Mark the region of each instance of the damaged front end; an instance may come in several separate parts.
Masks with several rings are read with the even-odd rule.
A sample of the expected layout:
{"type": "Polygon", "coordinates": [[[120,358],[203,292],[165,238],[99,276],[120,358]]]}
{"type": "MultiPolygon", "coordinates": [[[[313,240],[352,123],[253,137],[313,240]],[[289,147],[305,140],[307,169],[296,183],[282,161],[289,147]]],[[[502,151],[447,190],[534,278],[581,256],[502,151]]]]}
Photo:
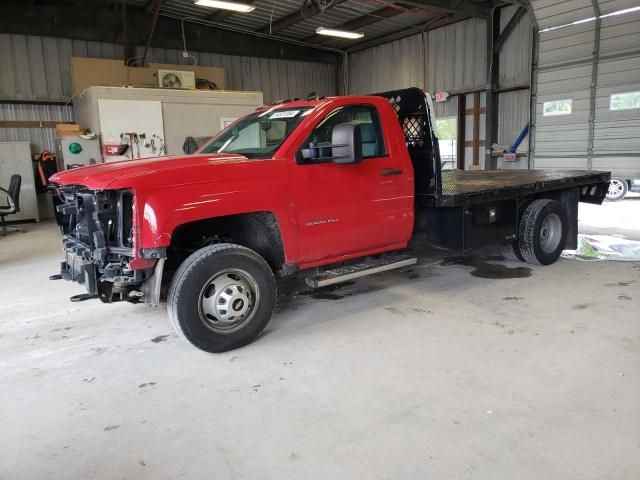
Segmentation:
{"type": "Polygon", "coordinates": [[[159,296],[159,282],[157,278],[161,278],[164,252],[154,251],[154,258],[144,261],[142,268],[132,268],[131,264],[135,258],[134,193],[126,190],[115,190],[93,191],[81,186],[57,186],[57,220],[62,232],[65,258],[61,265],[60,275],[64,279],[83,284],[89,293],[82,298],[99,298],[102,302],[128,301],[136,303],[142,300],[146,303],[157,304],[159,296]],[[156,280],[152,277],[158,273],[156,280]]]}

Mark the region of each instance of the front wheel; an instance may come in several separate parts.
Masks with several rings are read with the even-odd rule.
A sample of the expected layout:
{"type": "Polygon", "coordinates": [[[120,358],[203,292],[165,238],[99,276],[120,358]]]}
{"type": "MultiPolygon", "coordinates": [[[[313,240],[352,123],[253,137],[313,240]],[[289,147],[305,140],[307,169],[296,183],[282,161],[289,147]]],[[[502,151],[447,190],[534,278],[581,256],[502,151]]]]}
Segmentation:
{"type": "Polygon", "coordinates": [[[608,191],[606,195],[606,200],[611,201],[618,201],[624,198],[628,191],[628,186],[626,180],[622,179],[611,179],[608,191]]]}
{"type": "Polygon", "coordinates": [[[561,204],[556,201],[548,199],[537,199],[530,203],[525,210],[519,223],[519,240],[520,252],[523,258],[528,264],[547,265],[554,263],[559,257],[566,243],[568,224],[567,215],[561,204]]]}
{"type": "Polygon", "coordinates": [[[271,318],[276,296],[276,288],[274,276],[269,266],[261,256],[252,250],[235,244],[222,243],[205,247],[195,252],[184,261],[177,270],[170,287],[167,300],[169,318],[177,334],[198,348],[208,352],[217,353],[241,347],[250,343],[259,336],[271,318]]]}

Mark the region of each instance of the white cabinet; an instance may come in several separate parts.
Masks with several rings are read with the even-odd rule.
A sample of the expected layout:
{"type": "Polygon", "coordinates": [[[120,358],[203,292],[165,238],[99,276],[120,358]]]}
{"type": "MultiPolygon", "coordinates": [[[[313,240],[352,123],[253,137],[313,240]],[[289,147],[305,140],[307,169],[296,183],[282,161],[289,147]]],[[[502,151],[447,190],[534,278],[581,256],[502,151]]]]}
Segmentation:
{"type": "Polygon", "coordinates": [[[135,157],[183,154],[182,146],[187,136],[200,137],[212,136],[219,132],[223,124],[252,112],[263,105],[263,96],[261,92],[206,90],[179,90],[151,88],[90,87],[74,101],[75,120],[81,127],[90,129],[99,134],[103,145],[103,157],[106,161],[135,157]],[[135,143],[129,147],[123,156],[104,154],[117,150],[117,145],[121,143],[131,144],[131,137],[135,137],[135,143]]]}
{"type": "Polygon", "coordinates": [[[16,174],[21,175],[20,205],[20,212],[6,217],[6,221],[25,220],[40,220],[35,184],[33,167],[29,142],[0,142],[0,186],[6,190],[9,186],[11,175],[16,174]]]}

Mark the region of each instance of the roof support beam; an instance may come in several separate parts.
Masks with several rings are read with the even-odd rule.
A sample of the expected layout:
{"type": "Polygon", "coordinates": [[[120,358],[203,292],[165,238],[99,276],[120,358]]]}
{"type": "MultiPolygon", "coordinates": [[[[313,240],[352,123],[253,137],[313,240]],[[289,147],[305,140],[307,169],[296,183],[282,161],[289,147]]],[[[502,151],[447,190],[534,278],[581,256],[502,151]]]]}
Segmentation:
{"type": "Polygon", "coordinates": [[[206,17],[205,18],[206,21],[215,22],[221,22],[233,15],[233,14],[237,12],[229,11],[222,11],[222,10],[213,13],[206,17]]]}
{"type": "MultiPolygon", "coordinates": [[[[144,5],[144,9],[146,14],[150,14],[154,13],[156,5],[156,0],[147,0],[147,1],[144,5]]],[[[160,0],[160,4],[162,5],[162,4],[166,3],[166,0],[160,0]]]]}
{"type": "Polygon", "coordinates": [[[467,19],[470,16],[459,14],[452,15],[444,15],[440,18],[436,17],[425,22],[423,22],[412,27],[407,27],[377,38],[370,40],[361,42],[354,45],[347,50],[348,54],[374,47],[378,45],[394,41],[429,30],[441,27],[467,19]]]}
{"type": "Polygon", "coordinates": [[[452,1],[444,0],[403,0],[403,3],[417,7],[424,8],[430,8],[444,12],[454,14],[460,14],[472,17],[488,18],[490,15],[490,9],[475,3],[469,0],[456,0],[452,1]]]}
{"type": "Polygon", "coordinates": [[[160,11],[162,0],[155,0],[155,8],[153,14],[149,35],[146,42],[142,58],[140,62],[140,66],[144,66],[146,61],[147,55],[156,27],[157,21],[160,11]]]}
{"type": "Polygon", "coordinates": [[[524,16],[528,11],[523,7],[519,7],[514,13],[505,27],[500,34],[496,40],[494,46],[494,50],[501,51],[504,44],[507,39],[508,39],[518,23],[524,16]]]}
{"type": "MultiPolygon", "coordinates": [[[[0,18],[0,32],[18,34],[56,37],[123,44],[133,46],[144,46],[148,37],[150,17],[141,9],[129,4],[126,13],[127,36],[123,35],[121,11],[105,10],[89,6],[78,8],[53,4],[53,5],[11,5],[3,6],[0,18]]],[[[334,64],[341,59],[339,53],[303,45],[297,45],[245,33],[186,22],[184,26],[188,48],[193,51],[273,58],[303,60],[334,64]]],[[[183,49],[180,20],[160,15],[150,47],[156,48],[183,49]]],[[[129,59],[131,54],[127,53],[129,59]]]]}
{"type": "MultiPolygon", "coordinates": [[[[301,10],[298,10],[277,20],[271,24],[267,24],[259,29],[258,32],[271,34],[285,29],[295,24],[317,15],[323,12],[315,3],[313,7],[303,14],[301,10]]],[[[328,8],[332,8],[346,2],[348,0],[337,0],[328,8]]]]}

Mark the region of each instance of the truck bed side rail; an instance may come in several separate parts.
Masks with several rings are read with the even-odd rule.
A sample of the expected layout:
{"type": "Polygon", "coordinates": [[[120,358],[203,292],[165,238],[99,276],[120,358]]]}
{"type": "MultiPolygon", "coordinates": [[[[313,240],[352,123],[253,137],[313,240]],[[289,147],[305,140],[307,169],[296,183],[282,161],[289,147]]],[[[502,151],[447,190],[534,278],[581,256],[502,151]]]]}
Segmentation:
{"type": "Polygon", "coordinates": [[[413,164],[415,175],[415,195],[430,195],[442,193],[441,165],[438,142],[432,121],[431,103],[427,93],[416,87],[377,93],[372,95],[387,98],[390,102],[396,114],[405,137],[407,147],[413,164]]]}

